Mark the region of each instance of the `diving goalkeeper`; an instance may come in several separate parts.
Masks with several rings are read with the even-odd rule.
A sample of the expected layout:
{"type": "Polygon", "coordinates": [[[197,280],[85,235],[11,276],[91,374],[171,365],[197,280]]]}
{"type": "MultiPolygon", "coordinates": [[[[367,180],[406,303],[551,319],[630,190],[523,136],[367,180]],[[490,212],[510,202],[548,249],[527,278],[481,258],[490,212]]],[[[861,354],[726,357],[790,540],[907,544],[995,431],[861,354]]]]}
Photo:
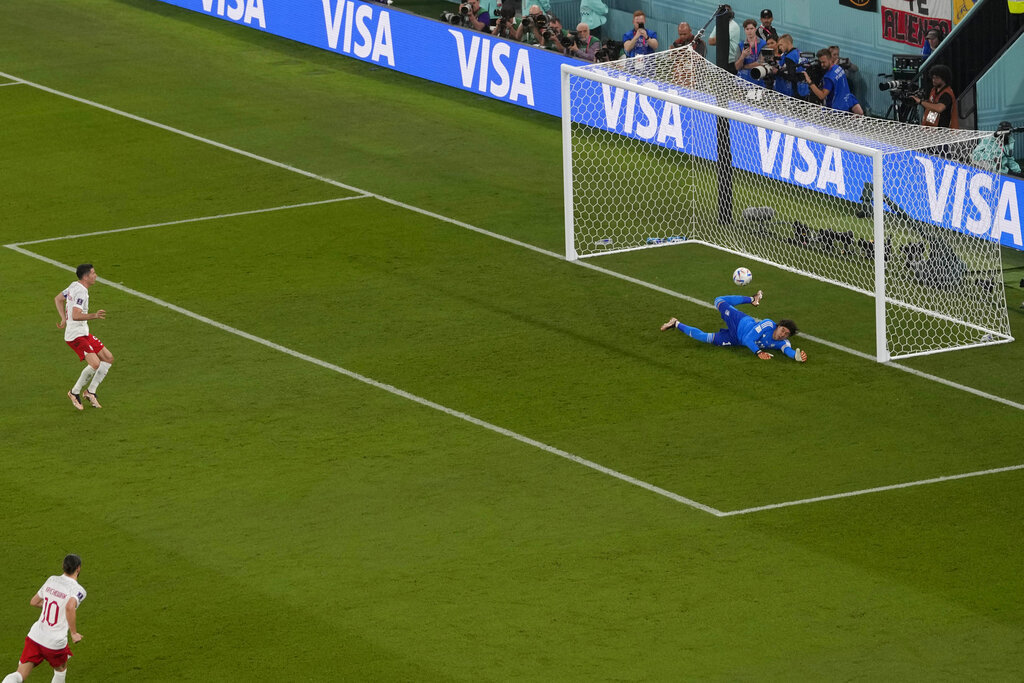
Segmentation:
{"type": "Polygon", "coordinates": [[[783,319],[777,323],[769,319],[760,320],[738,310],[735,305],[748,304],[758,307],[763,296],[763,291],[758,291],[754,297],[740,296],[720,296],[713,301],[727,327],[715,333],[708,333],[694,327],[683,324],[674,317],[660,327],[663,332],[673,327],[701,342],[719,346],[744,345],[762,361],[772,358],[771,350],[781,350],[786,356],[799,362],[807,362],[807,352],[793,348],[788,339],[799,332],[793,320],[783,319]]]}

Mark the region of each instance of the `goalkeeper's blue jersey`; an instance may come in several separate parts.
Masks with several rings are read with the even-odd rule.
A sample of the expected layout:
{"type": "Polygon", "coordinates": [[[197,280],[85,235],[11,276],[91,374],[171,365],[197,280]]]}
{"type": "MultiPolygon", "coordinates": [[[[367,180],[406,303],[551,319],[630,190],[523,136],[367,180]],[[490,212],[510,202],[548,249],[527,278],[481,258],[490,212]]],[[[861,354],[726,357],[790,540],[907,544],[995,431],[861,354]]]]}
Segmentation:
{"type": "Polygon", "coordinates": [[[758,320],[750,316],[743,316],[737,326],[736,335],[740,343],[747,347],[751,352],[756,354],[760,351],[780,350],[791,359],[795,358],[795,352],[788,340],[773,340],[773,333],[777,326],[773,320],[769,319],[758,320]]]}

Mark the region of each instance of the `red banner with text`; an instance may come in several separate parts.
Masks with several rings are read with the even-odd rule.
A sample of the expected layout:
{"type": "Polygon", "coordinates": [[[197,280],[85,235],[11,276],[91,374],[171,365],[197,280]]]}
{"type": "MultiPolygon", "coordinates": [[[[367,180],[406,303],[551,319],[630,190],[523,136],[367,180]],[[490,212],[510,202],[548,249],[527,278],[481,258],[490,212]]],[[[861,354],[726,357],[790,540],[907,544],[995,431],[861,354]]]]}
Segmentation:
{"type": "Polygon", "coordinates": [[[926,32],[932,28],[937,28],[945,35],[952,30],[952,0],[881,0],[882,34],[884,39],[918,47],[922,46],[926,32]]]}

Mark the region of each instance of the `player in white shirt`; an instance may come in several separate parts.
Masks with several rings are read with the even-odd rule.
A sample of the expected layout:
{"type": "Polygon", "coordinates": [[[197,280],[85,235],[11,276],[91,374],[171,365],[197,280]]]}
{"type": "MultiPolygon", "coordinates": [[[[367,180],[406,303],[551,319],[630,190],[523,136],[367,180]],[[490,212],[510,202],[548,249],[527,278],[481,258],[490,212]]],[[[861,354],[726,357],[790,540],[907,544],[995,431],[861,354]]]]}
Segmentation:
{"type": "Polygon", "coordinates": [[[31,599],[30,605],[41,608],[41,616],[32,626],[27,636],[17,671],[3,678],[2,683],[21,683],[28,677],[35,667],[46,660],[54,670],[52,683],[64,683],[68,658],[72,656],[68,641],[69,630],[72,642],[77,643],[83,638],[77,629],[77,609],[86,596],[86,590],[77,582],[81,569],[81,559],[78,555],[70,554],[63,559],[63,575],[51,576],[31,599]]]}
{"type": "Polygon", "coordinates": [[[83,410],[80,395],[85,387],[85,397],[94,408],[102,408],[95,392],[105,377],[113,361],[113,355],[100,340],[90,334],[87,320],[105,319],[106,311],[101,309],[95,313],[89,313],[89,288],[96,282],[97,276],[92,264],[82,264],[76,268],[77,281],[72,283],[55,297],[54,302],[61,319],[57,326],[65,331],[64,337],[66,342],[87,364],[73,388],[68,393],[68,397],[77,410],[83,410]]]}

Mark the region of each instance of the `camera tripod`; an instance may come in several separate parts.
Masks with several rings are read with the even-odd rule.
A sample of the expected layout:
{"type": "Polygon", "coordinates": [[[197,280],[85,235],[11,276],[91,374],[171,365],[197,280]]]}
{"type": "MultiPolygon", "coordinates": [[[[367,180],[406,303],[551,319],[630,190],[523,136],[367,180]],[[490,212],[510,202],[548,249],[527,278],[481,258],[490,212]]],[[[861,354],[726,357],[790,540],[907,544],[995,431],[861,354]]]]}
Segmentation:
{"type": "Polygon", "coordinates": [[[908,97],[902,95],[897,95],[890,93],[892,97],[892,101],[883,118],[896,121],[916,124],[920,122],[917,104],[908,97]]]}

